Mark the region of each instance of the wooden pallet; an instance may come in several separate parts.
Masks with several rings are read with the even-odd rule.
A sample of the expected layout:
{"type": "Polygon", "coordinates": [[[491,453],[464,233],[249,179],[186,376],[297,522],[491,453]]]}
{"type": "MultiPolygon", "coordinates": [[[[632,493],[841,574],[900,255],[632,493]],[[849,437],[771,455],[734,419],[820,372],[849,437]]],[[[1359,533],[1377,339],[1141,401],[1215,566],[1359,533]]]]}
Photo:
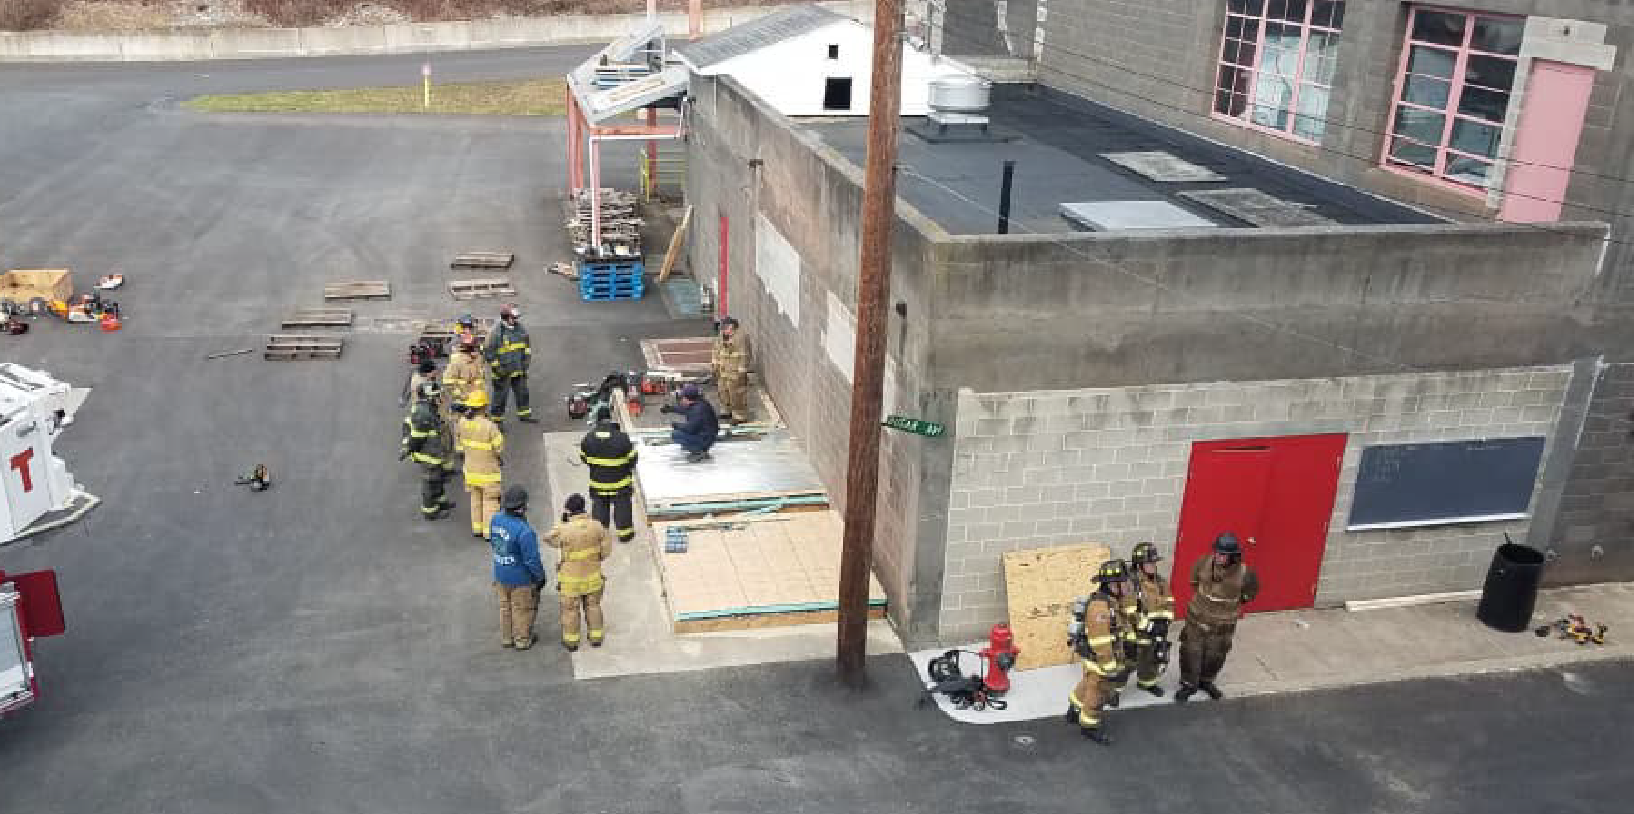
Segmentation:
{"type": "Polygon", "coordinates": [[[282,320],[281,325],[283,329],[305,329],[326,327],[351,328],[354,321],[354,312],[348,309],[328,308],[301,308],[282,320]]]}
{"type": "Polygon", "coordinates": [[[286,334],[269,335],[263,359],[289,361],[307,359],[340,359],[344,342],[342,337],[332,335],[286,334]]]}
{"type": "Polygon", "coordinates": [[[479,298],[516,295],[516,292],[509,280],[502,278],[486,278],[482,279],[453,280],[449,282],[448,286],[451,296],[457,300],[467,300],[479,298]]]}
{"type": "Polygon", "coordinates": [[[391,299],[391,292],[389,283],[385,281],[348,281],[325,286],[324,295],[325,300],[354,300],[391,299]]]}
{"type": "MultiPolygon", "coordinates": [[[[450,320],[433,320],[425,322],[419,330],[418,334],[420,341],[439,341],[450,346],[456,337],[454,321],[450,320]]],[[[483,317],[475,319],[475,337],[479,344],[484,341],[486,337],[491,331],[496,320],[492,318],[483,317]]]]}
{"type": "Polygon", "coordinates": [[[457,255],[450,265],[450,269],[509,269],[514,261],[514,254],[510,253],[482,252],[468,252],[457,255]]]}

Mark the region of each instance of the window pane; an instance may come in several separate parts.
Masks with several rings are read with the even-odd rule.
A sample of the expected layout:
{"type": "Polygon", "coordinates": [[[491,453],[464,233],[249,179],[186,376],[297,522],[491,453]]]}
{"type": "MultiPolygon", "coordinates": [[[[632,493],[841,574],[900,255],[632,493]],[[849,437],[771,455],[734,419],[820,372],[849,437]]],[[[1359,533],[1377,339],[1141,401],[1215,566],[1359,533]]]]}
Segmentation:
{"type": "Polygon", "coordinates": [[[1450,79],[1453,75],[1456,63],[1456,53],[1435,48],[1420,46],[1412,46],[1407,67],[1409,73],[1450,79]]]}
{"type": "Polygon", "coordinates": [[[1329,89],[1307,84],[1301,85],[1293,129],[1295,135],[1316,141],[1320,141],[1325,131],[1325,117],[1330,93],[1329,89]]]}
{"type": "Polygon", "coordinates": [[[1257,37],[1257,30],[1255,21],[1248,20],[1234,15],[1228,16],[1225,31],[1225,37],[1229,39],[1245,39],[1257,37]]]}
{"type": "Polygon", "coordinates": [[[1459,104],[1460,113],[1495,122],[1503,122],[1506,113],[1510,97],[1509,93],[1468,86],[1462,92],[1459,104]]]}
{"type": "Polygon", "coordinates": [[[1273,19],[1282,19],[1285,14],[1287,6],[1287,0],[1268,0],[1265,17],[1273,19]]]}
{"type": "Polygon", "coordinates": [[[1455,119],[1449,147],[1460,151],[1493,158],[1497,152],[1501,135],[1501,127],[1485,124],[1464,119],[1455,119]]]}
{"type": "Polygon", "coordinates": [[[1307,0],[1287,0],[1285,12],[1281,15],[1281,19],[1300,23],[1304,23],[1306,18],[1307,4],[1307,0]]]}
{"type": "Polygon", "coordinates": [[[1466,19],[1465,15],[1420,10],[1415,12],[1413,23],[1412,39],[1420,41],[1453,46],[1461,46],[1464,38],[1466,19]]]}
{"type": "Polygon", "coordinates": [[[1517,61],[1498,57],[1471,55],[1468,60],[1466,71],[1466,83],[1506,91],[1512,88],[1517,61]]]}
{"type": "Polygon", "coordinates": [[[1489,172],[1492,167],[1489,163],[1461,156],[1449,156],[1444,174],[1448,179],[1483,187],[1487,186],[1489,172]]]}
{"type": "Polygon", "coordinates": [[[1275,49],[1268,47],[1261,54],[1259,66],[1264,73],[1273,73],[1285,78],[1292,78],[1298,66],[1298,50],[1284,49],[1275,49]]]}
{"type": "Polygon", "coordinates": [[[1336,59],[1340,38],[1337,33],[1311,32],[1307,44],[1307,59],[1312,55],[1319,56],[1329,60],[1336,59]]]}
{"type": "Polygon", "coordinates": [[[1221,90],[1216,93],[1215,106],[1217,112],[1230,116],[1240,118],[1246,106],[1246,96],[1233,94],[1226,90],[1221,90]]]}
{"type": "Polygon", "coordinates": [[[1518,55],[1523,32],[1522,22],[1515,20],[1504,20],[1476,17],[1471,44],[1471,49],[1499,54],[1518,55]]]}
{"type": "Polygon", "coordinates": [[[1312,81],[1326,85],[1332,85],[1336,69],[1337,61],[1330,58],[1320,58],[1308,52],[1304,64],[1304,73],[1301,78],[1306,81],[1312,81]]]}
{"type": "Polygon", "coordinates": [[[1392,131],[1397,135],[1406,136],[1431,145],[1441,145],[1446,120],[1442,114],[1433,112],[1403,107],[1397,111],[1395,125],[1392,131]]]}
{"type": "Polygon", "coordinates": [[[1264,40],[1266,48],[1279,47],[1294,50],[1298,49],[1301,37],[1301,27],[1292,24],[1267,22],[1264,27],[1265,33],[1264,40]]]}
{"type": "Polygon", "coordinates": [[[1262,14],[1263,10],[1263,0],[1229,0],[1228,5],[1228,10],[1233,13],[1244,14],[1255,16],[1262,14]]]}
{"type": "Polygon", "coordinates": [[[1444,109],[1448,101],[1450,89],[1450,83],[1437,79],[1409,75],[1403,96],[1404,100],[1429,107],[1444,109]]]}
{"type": "Polygon", "coordinates": [[[1256,76],[1252,101],[1253,108],[1250,114],[1250,121],[1261,126],[1279,130],[1287,130],[1293,88],[1292,82],[1282,77],[1262,73],[1256,76]]]}
{"type": "Polygon", "coordinates": [[[1390,157],[1394,160],[1433,171],[1436,159],[1436,152],[1435,148],[1402,139],[1395,139],[1390,152],[1390,157]]]}
{"type": "Polygon", "coordinates": [[[1317,0],[1313,11],[1312,24],[1318,26],[1329,27],[1337,29],[1342,27],[1344,8],[1344,0],[1317,0]]]}

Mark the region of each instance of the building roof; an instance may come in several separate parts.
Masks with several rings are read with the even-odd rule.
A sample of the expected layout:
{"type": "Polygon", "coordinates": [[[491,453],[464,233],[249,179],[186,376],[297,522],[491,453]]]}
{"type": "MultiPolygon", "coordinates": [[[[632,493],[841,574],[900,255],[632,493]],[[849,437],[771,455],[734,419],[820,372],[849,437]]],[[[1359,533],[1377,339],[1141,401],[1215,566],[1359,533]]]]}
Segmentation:
{"type": "MultiPolygon", "coordinates": [[[[989,113],[993,129],[1014,139],[1007,142],[931,143],[907,131],[919,120],[907,119],[899,142],[898,196],[953,235],[994,233],[1004,160],[1016,160],[1011,213],[1013,233],[1057,234],[1078,231],[1088,221],[1104,229],[1149,228],[1196,228],[1197,218],[1216,228],[1440,223],[1444,220],[1392,201],[1052,89],[994,85],[989,113]],[[1062,204],[1092,204],[1065,214],[1062,204]],[[1084,218],[1098,210],[1114,217],[1084,218]]],[[[805,125],[859,167],[865,161],[867,119],[819,120],[805,125]]]]}
{"type": "Polygon", "coordinates": [[[804,5],[784,9],[730,28],[707,37],[675,47],[675,51],[695,70],[700,71],[733,58],[745,55],[794,37],[811,32],[849,18],[818,5],[804,5]]]}

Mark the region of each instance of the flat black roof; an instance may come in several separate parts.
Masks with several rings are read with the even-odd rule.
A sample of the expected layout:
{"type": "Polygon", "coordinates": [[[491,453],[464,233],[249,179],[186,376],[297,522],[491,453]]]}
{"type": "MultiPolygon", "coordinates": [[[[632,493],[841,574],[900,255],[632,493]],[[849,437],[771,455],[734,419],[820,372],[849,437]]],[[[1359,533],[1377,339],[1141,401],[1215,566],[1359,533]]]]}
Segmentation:
{"type": "MultiPolygon", "coordinates": [[[[1252,228],[1254,224],[1184,197],[1184,192],[1243,188],[1256,190],[1342,225],[1427,224],[1446,222],[1434,216],[1231,148],[1052,89],[1027,85],[994,85],[989,115],[995,132],[1016,137],[1008,142],[932,143],[909,131],[924,127],[925,119],[906,118],[900,141],[898,195],[952,234],[995,233],[1003,161],[1017,161],[1012,196],[1012,233],[1065,233],[1078,229],[1060,215],[1060,204],[1078,202],[1163,201],[1226,228],[1252,228]],[[1104,153],[1162,152],[1225,177],[1221,181],[1157,182],[1102,157],[1104,153]]],[[[860,167],[865,163],[867,118],[839,120],[806,120],[803,124],[860,167]]]]}

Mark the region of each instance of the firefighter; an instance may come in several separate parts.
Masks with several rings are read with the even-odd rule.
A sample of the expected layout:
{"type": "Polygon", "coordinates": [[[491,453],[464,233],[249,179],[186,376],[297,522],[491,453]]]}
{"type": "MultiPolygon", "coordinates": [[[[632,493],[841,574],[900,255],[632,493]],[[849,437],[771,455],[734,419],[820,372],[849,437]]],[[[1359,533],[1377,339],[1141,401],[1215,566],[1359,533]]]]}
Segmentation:
{"type": "Polygon", "coordinates": [[[503,420],[508,392],[515,392],[518,419],[530,423],[538,421],[532,414],[527,383],[527,370],[531,364],[532,350],[527,330],[519,323],[520,311],[513,303],[500,308],[500,321],[489,336],[484,351],[484,357],[489,362],[492,373],[493,402],[491,412],[496,421],[503,420]]]}
{"type": "Polygon", "coordinates": [[[405,417],[400,459],[410,459],[422,467],[422,493],[421,512],[424,519],[433,521],[449,515],[455,504],[445,498],[445,486],[453,470],[452,447],[446,425],[442,420],[437,404],[441,389],[435,381],[425,381],[417,389],[417,400],[409,415],[405,417]]]}
{"type": "Polygon", "coordinates": [[[1165,692],[1158,682],[1168,663],[1170,647],[1169,630],[1174,618],[1172,593],[1167,580],[1157,571],[1157,565],[1162,559],[1155,545],[1149,541],[1136,544],[1131,553],[1130,562],[1134,569],[1131,582],[1138,609],[1136,620],[1137,644],[1135,660],[1137,686],[1155,696],[1162,696],[1165,692]]]}
{"type": "Polygon", "coordinates": [[[1200,689],[1216,701],[1223,695],[1214,682],[1230,651],[1237,621],[1245,605],[1254,599],[1259,589],[1257,574],[1242,561],[1242,546],[1234,534],[1226,531],[1215,539],[1212,553],[1197,560],[1190,571],[1190,583],[1194,591],[1186,611],[1186,622],[1180,636],[1181,684],[1175,696],[1175,703],[1184,703],[1200,689]]]}
{"type": "Polygon", "coordinates": [[[470,392],[463,403],[466,415],[458,424],[457,445],[464,456],[464,479],[470,505],[472,535],[478,538],[486,537],[490,521],[500,510],[501,501],[504,437],[497,425],[489,418],[485,409],[490,404],[486,391],[477,388],[470,392]]]}
{"type": "Polygon", "coordinates": [[[1111,560],[1102,564],[1096,573],[1097,591],[1075,602],[1069,641],[1081,661],[1084,676],[1069,695],[1068,722],[1077,722],[1084,737],[1103,744],[1112,743],[1101,727],[1101,712],[1106,705],[1115,704],[1116,688],[1127,679],[1128,672],[1121,640],[1123,634],[1120,608],[1129,574],[1122,560],[1111,560]]]}
{"type": "Polygon", "coordinates": [[[468,404],[470,396],[475,392],[486,388],[486,376],[478,345],[474,335],[462,332],[457,339],[457,349],[449,361],[443,374],[443,384],[449,404],[468,404]]]}
{"type": "Polygon", "coordinates": [[[712,348],[712,369],[716,382],[725,418],[735,425],[748,421],[748,378],[751,361],[749,337],[740,329],[738,320],[727,315],[720,322],[717,335],[712,348]]]}
{"type": "Polygon", "coordinates": [[[605,528],[611,519],[619,542],[628,542],[635,537],[632,502],[634,474],[638,453],[630,438],[612,418],[611,409],[604,406],[596,411],[597,426],[581,440],[580,458],[588,466],[593,518],[605,528]]]}
{"type": "Polygon", "coordinates": [[[409,407],[417,397],[420,387],[425,381],[437,381],[437,367],[435,361],[426,359],[419,362],[405,384],[399,402],[399,407],[409,407]]]}
{"type": "Polygon", "coordinates": [[[539,596],[547,580],[539,551],[537,535],[525,518],[528,495],[525,489],[514,485],[505,491],[502,502],[503,511],[493,517],[489,527],[489,540],[493,555],[493,582],[500,609],[502,646],[526,650],[536,641],[532,632],[539,596]]]}
{"type": "Polygon", "coordinates": [[[601,565],[612,553],[611,542],[602,523],[585,515],[585,498],[576,492],[567,498],[561,520],[547,535],[547,544],[561,552],[557,573],[563,647],[572,653],[580,647],[581,611],[591,647],[600,647],[604,641],[605,631],[601,603],[604,587],[601,565]]]}

